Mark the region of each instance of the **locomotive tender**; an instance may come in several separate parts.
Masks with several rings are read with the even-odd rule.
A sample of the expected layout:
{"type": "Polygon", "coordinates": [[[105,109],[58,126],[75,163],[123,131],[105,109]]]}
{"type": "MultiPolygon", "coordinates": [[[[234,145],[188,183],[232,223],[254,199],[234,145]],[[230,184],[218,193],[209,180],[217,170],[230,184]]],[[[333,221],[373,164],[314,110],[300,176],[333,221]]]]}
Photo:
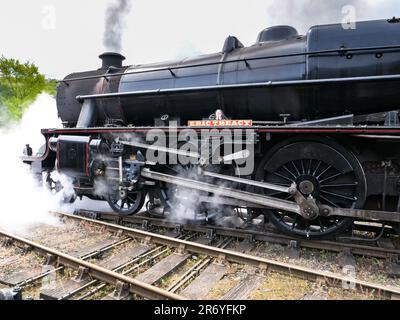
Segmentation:
{"type": "Polygon", "coordinates": [[[58,112],[65,128],[41,130],[47,142],[42,154],[34,156],[27,150],[23,161],[32,165],[36,173],[47,173],[46,182],[52,188],[60,189],[50,174],[54,169],[71,178],[76,196],[106,201],[119,214],[134,214],[141,210],[148,197],[147,209],[150,213],[163,217],[178,211],[185,220],[209,220],[246,211],[246,220],[262,215],[285,233],[302,237],[315,238],[334,236],[350,229],[355,220],[377,221],[400,232],[400,125],[398,112],[400,104],[400,19],[358,22],[355,29],[344,29],[341,24],[315,26],[303,37],[291,26],[275,26],[262,31],[254,45],[245,48],[236,37],[228,36],[221,52],[182,60],[147,65],[123,66],[124,57],[116,52],[101,55],[102,67],[97,70],[71,74],[59,83],[57,98],[58,112]],[[158,162],[148,157],[166,155],[165,159],[181,156],[192,161],[184,163],[158,162]],[[250,159],[254,160],[254,171],[240,175],[239,163],[250,159]],[[154,139],[154,131],[165,134],[167,145],[162,145],[154,139]],[[207,137],[189,141],[188,132],[205,133],[207,137]],[[235,132],[229,140],[224,137],[230,129],[235,132]],[[214,162],[203,156],[204,147],[214,162]],[[213,156],[223,151],[225,156],[213,156]],[[212,147],[204,141],[212,141],[212,147]]]}

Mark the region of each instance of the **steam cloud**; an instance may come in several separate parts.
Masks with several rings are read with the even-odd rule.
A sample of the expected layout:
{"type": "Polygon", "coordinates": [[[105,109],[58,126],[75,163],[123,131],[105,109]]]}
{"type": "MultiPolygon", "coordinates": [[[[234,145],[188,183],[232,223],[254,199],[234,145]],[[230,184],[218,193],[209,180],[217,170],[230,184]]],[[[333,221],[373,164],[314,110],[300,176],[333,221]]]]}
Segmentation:
{"type": "Polygon", "coordinates": [[[126,18],[129,13],[131,9],[131,0],[116,0],[116,3],[110,3],[106,11],[105,28],[103,39],[103,43],[108,51],[121,52],[122,46],[122,38],[123,32],[126,26],[126,18]]]}
{"type": "Polygon", "coordinates": [[[399,12],[393,12],[393,8],[396,8],[397,0],[387,0],[383,1],[379,0],[325,0],[289,0],[279,1],[273,0],[267,6],[267,16],[269,25],[286,24],[295,26],[301,33],[305,33],[311,26],[320,24],[341,23],[345,15],[342,11],[342,8],[349,5],[355,7],[356,21],[365,20],[391,18],[399,12]]]}
{"type": "Polygon", "coordinates": [[[54,99],[46,95],[41,95],[37,100],[27,111],[19,124],[11,124],[9,119],[3,113],[1,117],[4,123],[8,124],[6,128],[0,129],[0,144],[4,150],[0,162],[0,175],[1,179],[0,188],[0,228],[8,231],[20,233],[26,233],[29,229],[37,224],[57,224],[56,219],[48,214],[48,210],[56,209],[58,201],[50,192],[46,192],[31,175],[29,171],[29,167],[23,164],[20,159],[24,145],[29,142],[36,154],[45,142],[44,137],[40,134],[40,129],[46,127],[59,127],[61,124],[58,118],[54,99]]]}

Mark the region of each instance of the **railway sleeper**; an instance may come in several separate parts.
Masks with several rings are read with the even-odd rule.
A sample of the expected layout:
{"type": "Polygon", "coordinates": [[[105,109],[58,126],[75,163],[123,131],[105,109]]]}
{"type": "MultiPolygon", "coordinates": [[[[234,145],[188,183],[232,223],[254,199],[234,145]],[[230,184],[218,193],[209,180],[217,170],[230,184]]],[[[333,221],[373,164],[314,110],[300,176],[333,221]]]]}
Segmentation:
{"type": "Polygon", "coordinates": [[[398,260],[396,261],[391,261],[388,263],[387,270],[388,276],[392,278],[400,278],[400,261],[398,260]]]}

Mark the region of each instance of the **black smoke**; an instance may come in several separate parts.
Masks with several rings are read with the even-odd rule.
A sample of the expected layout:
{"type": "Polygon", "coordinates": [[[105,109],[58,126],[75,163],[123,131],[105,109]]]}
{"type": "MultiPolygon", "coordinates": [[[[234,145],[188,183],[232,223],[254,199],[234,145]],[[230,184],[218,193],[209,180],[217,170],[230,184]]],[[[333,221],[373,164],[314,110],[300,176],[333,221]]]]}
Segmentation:
{"type": "Polygon", "coordinates": [[[132,7],[131,0],[117,0],[114,2],[109,4],[106,11],[105,25],[105,29],[103,39],[103,43],[107,51],[121,52],[122,48],[122,38],[123,32],[126,26],[126,19],[132,7]]]}

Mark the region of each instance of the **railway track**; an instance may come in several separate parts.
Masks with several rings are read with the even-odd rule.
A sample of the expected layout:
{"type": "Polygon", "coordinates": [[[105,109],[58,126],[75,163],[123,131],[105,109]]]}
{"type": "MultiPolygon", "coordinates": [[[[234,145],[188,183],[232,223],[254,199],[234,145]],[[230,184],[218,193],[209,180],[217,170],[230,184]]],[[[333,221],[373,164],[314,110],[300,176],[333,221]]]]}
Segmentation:
{"type": "Polygon", "coordinates": [[[306,240],[298,238],[294,238],[271,231],[262,231],[251,227],[246,229],[225,227],[215,225],[193,224],[188,223],[182,224],[182,222],[164,219],[155,218],[145,214],[141,214],[132,216],[123,216],[113,213],[82,210],[78,210],[74,214],[82,217],[114,223],[119,225],[138,226],[145,230],[154,227],[166,228],[172,230],[176,229],[207,234],[211,233],[215,235],[229,237],[235,237],[243,240],[258,241],[280,244],[286,246],[292,246],[298,248],[302,248],[331,251],[336,252],[350,252],[355,255],[386,259],[397,262],[400,258],[400,249],[391,242],[388,238],[372,240],[368,239],[358,239],[358,241],[351,241],[351,239],[338,239],[338,241],[328,241],[306,240]]]}
{"type": "Polygon", "coordinates": [[[124,275],[89,262],[84,259],[80,259],[75,257],[26,239],[3,231],[1,231],[0,234],[5,237],[14,241],[17,241],[34,249],[42,252],[56,259],[58,264],[80,271],[86,275],[102,281],[106,283],[118,286],[123,283],[128,285],[128,290],[133,293],[145,298],[152,299],[166,299],[179,300],[184,298],[161,289],[147,284],[124,275]]]}
{"type": "MultiPolygon", "coordinates": [[[[289,275],[312,281],[325,281],[331,286],[337,286],[351,282],[359,290],[373,292],[381,297],[388,298],[396,298],[400,296],[400,288],[379,285],[328,272],[319,271],[291,264],[279,262],[243,253],[249,243],[244,241],[230,250],[225,250],[233,238],[226,236],[220,237],[214,247],[203,243],[210,243],[205,236],[195,242],[186,240],[192,236],[188,236],[184,239],[157,234],[69,214],[57,213],[62,218],[95,225],[122,236],[115,246],[120,242],[130,241],[126,239],[135,239],[152,246],[152,250],[148,250],[144,256],[110,269],[100,267],[86,260],[95,257],[95,253],[79,259],[28,240],[3,232],[2,236],[36,249],[57,258],[58,265],[74,269],[86,275],[90,279],[75,287],[58,295],[58,299],[68,299],[81,292],[85,292],[78,299],[91,298],[104,288],[110,285],[115,287],[114,293],[120,297],[126,297],[126,290],[144,298],[157,299],[180,299],[184,298],[201,299],[224,275],[228,264],[236,264],[248,267],[254,270],[254,274],[248,276],[246,283],[251,287],[242,288],[240,284],[234,288],[229,297],[241,296],[245,292],[255,288],[267,272],[271,271],[289,275]],[[193,254],[199,258],[181,273],[176,281],[169,282],[162,288],[155,286],[161,275],[165,278],[183,262],[189,259],[193,254]],[[153,267],[132,278],[133,272],[138,271],[149,262],[153,267]],[[158,258],[162,260],[153,264],[150,263],[158,258]],[[203,292],[199,292],[199,287],[206,287],[203,292]]],[[[29,284],[33,282],[32,278],[24,284],[29,284]]]]}
{"type": "Polygon", "coordinates": [[[400,298],[400,288],[380,285],[329,272],[318,271],[313,269],[251,255],[243,253],[251,249],[252,244],[246,240],[234,246],[232,237],[223,235],[213,240],[205,235],[195,239],[193,231],[176,230],[173,237],[65,213],[55,213],[65,220],[91,225],[119,236],[112,244],[105,245],[79,258],[33,241],[5,232],[0,232],[0,237],[4,238],[5,243],[18,243],[26,248],[44,253],[47,258],[46,264],[53,260],[54,269],[44,272],[18,283],[21,286],[32,285],[38,280],[61,269],[71,269],[76,270],[75,285],[68,287],[64,281],[61,289],[56,287],[49,290],[42,290],[41,299],[76,299],[101,298],[100,294],[104,295],[104,289],[112,287],[112,295],[108,292],[107,298],[117,299],[138,298],[153,299],[203,299],[207,294],[227,273],[228,266],[233,264],[245,267],[249,270],[244,279],[225,294],[221,299],[245,299],[273,272],[313,282],[323,282],[332,287],[340,287],[350,282],[358,292],[368,292],[380,298],[395,299],[400,298]],[[135,241],[139,245],[131,249],[131,257],[126,259],[127,255],[124,251],[119,253],[119,262],[104,261],[100,264],[98,260],[104,253],[130,242],[135,241]],[[121,256],[125,256],[125,260],[121,262],[121,256]],[[183,264],[186,267],[180,270],[183,264]]]}

